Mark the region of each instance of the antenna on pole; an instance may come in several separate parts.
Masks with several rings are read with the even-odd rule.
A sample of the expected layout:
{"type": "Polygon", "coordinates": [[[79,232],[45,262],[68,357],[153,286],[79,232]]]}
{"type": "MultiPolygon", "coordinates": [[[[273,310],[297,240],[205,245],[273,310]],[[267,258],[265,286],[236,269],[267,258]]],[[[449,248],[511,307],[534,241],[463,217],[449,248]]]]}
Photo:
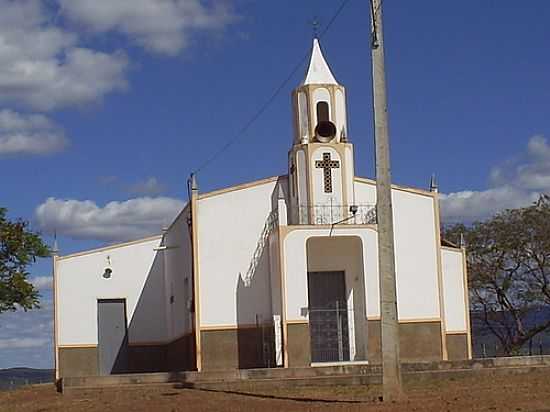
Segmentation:
{"type": "Polygon", "coordinates": [[[438,185],[435,173],[433,173],[430,180],[430,186],[429,188],[430,192],[438,192],[438,185]]]}
{"type": "Polygon", "coordinates": [[[397,400],[403,397],[399,347],[399,328],[397,306],[394,239],[391,185],[389,136],[385,76],[383,32],[382,27],[382,0],[371,0],[372,30],[372,40],[371,44],[373,91],[376,165],[376,192],[377,196],[376,211],[378,231],[378,248],[380,291],[381,335],[383,400],[390,401],[397,400]]]}
{"type": "Polygon", "coordinates": [[[54,240],[51,252],[52,256],[58,256],[59,254],[59,249],[58,245],[57,236],[56,230],[54,230],[54,236],[53,234],[54,240]]]}

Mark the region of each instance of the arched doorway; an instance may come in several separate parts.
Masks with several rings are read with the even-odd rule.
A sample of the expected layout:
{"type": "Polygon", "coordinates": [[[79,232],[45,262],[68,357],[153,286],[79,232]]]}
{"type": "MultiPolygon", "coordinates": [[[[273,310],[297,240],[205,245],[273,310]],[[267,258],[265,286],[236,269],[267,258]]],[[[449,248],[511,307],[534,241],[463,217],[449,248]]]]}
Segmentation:
{"type": "Polygon", "coordinates": [[[311,237],[307,241],[308,312],[312,363],[362,361],[366,360],[367,344],[364,278],[363,249],[361,238],[354,236],[311,237]]]}

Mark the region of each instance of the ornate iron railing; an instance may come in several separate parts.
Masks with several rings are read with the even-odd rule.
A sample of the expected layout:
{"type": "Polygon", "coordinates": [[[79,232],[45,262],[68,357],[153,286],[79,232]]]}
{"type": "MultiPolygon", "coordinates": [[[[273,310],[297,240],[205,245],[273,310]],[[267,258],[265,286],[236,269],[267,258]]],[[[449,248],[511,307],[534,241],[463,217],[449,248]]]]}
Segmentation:
{"type": "Polygon", "coordinates": [[[351,206],[323,204],[325,205],[302,205],[293,208],[292,218],[290,223],[296,225],[323,225],[344,224],[367,225],[376,223],[376,212],[375,205],[371,204],[349,205],[351,206]]]}

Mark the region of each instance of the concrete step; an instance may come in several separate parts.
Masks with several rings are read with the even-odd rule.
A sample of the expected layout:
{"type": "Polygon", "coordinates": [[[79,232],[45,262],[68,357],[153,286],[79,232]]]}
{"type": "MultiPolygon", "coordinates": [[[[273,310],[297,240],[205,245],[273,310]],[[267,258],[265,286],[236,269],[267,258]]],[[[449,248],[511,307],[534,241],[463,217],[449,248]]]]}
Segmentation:
{"type": "Polygon", "coordinates": [[[276,386],[279,388],[308,386],[324,386],[347,385],[372,385],[381,383],[381,376],[353,375],[335,375],[331,376],[320,376],[304,378],[274,379],[259,379],[235,381],[223,381],[199,382],[191,384],[186,383],[182,383],[182,388],[201,389],[221,391],[245,391],[253,386],[254,390],[266,388],[267,389],[276,386]]]}
{"type": "MultiPolygon", "coordinates": [[[[284,382],[295,385],[301,385],[312,384],[316,385],[331,384],[352,384],[356,381],[360,384],[378,384],[381,379],[381,365],[360,365],[344,364],[323,367],[280,368],[194,372],[185,371],[181,372],[148,373],[138,374],[123,374],[119,375],[63,378],[60,383],[60,387],[63,392],[72,388],[97,388],[101,387],[170,384],[186,387],[207,388],[221,387],[243,383],[257,383],[268,382],[272,385],[284,382]]],[[[435,377],[454,376],[464,376],[477,371],[482,371],[489,375],[493,373],[521,373],[537,368],[546,367],[550,368],[550,356],[533,356],[529,357],[491,358],[463,361],[449,361],[406,363],[402,364],[402,371],[405,379],[431,379],[435,377]]]]}

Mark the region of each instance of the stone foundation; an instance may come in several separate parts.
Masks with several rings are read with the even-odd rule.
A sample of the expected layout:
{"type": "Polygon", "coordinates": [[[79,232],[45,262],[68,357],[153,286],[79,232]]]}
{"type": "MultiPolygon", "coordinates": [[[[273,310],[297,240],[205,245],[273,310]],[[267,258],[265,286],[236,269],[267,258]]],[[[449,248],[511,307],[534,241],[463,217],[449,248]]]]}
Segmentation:
{"type": "MultiPolygon", "coordinates": [[[[211,330],[201,330],[202,367],[203,371],[218,370],[264,368],[275,366],[272,326],[258,327],[253,326],[233,329],[211,330]]],[[[122,372],[135,373],[191,370],[195,369],[195,360],[194,339],[192,334],[188,334],[166,345],[140,345],[130,344],[128,348],[128,369],[122,372]]],[[[401,362],[438,361],[442,359],[441,336],[441,325],[439,321],[399,323],[401,362]]],[[[98,354],[97,347],[59,347],[59,372],[61,377],[81,377],[98,375],[98,354]]],[[[311,365],[311,353],[309,325],[305,323],[289,323],[287,327],[287,354],[289,367],[307,367],[311,365]]],[[[380,320],[368,320],[367,325],[367,337],[368,361],[372,364],[381,363],[380,338],[380,320]]],[[[468,358],[468,334],[446,334],[449,360],[464,360],[468,358]]]]}
{"type": "Polygon", "coordinates": [[[166,358],[166,345],[136,345],[130,344],[128,348],[128,362],[125,370],[120,370],[120,373],[134,373],[157,372],[168,372],[166,358]]]}
{"type": "Polygon", "coordinates": [[[298,323],[292,324],[287,324],[287,335],[288,343],[287,347],[288,363],[288,367],[295,367],[310,366],[311,362],[311,348],[309,327],[308,323],[298,323]]]}
{"type": "Polygon", "coordinates": [[[201,330],[201,346],[202,370],[246,369],[257,368],[273,367],[275,363],[274,355],[273,332],[273,326],[262,327],[248,326],[235,329],[205,330],[201,330]]]}
{"type": "MultiPolygon", "coordinates": [[[[117,369],[115,373],[140,373],[191,370],[195,369],[194,340],[192,334],[188,334],[169,344],[164,345],[146,344],[129,344],[127,349],[128,363],[126,367],[117,369]]],[[[98,348],[94,347],[59,347],[59,363],[58,368],[60,377],[76,377],[95,376],[99,375],[98,348]]]]}
{"type": "Polygon", "coordinates": [[[169,371],[193,370],[196,369],[195,358],[195,343],[193,334],[187,334],[170,343],[166,349],[166,355],[167,367],[169,371]]]}
{"type": "Polygon", "coordinates": [[[70,376],[71,377],[96,376],[99,374],[98,367],[98,354],[97,347],[58,347],[59,361],[58,369],[60,377],[70,376]]]}
{"type": "Polygon", "coordinates": [[[447,334],[446,337],[448,356],[449,360],[459,360],[468,359],[468,335],[465,333],[461,333],[459,334],[447,334]]]}
{"type": "MultiPolygon", "coordinates": [[[[441,325],[440,321],[429,321],[425,322],[399,323],[400,349],[400,357],[402,362],[438,361],[442,359],[441,325]]],[[[372,363],[381,363],[381,325],[379,320],[369,320],[367,328],[368,340],[368,360],[372,363]]]]}

